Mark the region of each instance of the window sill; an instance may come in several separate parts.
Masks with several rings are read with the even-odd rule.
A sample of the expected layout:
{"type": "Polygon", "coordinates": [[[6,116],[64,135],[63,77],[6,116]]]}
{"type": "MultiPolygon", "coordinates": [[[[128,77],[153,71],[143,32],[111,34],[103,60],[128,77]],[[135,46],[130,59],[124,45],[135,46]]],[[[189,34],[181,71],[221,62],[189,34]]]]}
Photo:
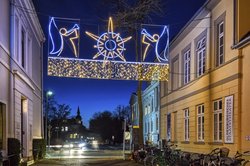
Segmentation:
{"type": "Polygon", "coordinates": [[[205,142],[201,141],[197,141],[199,142],[194,142],[194,144],[201,145],[205,145],[205,142]]]}
{"type": "Polygon", "coordinates": [[[183,141],[180,143],[185,144],[190,144],[190,142],[188,141],[183,141]]]}
{"type": "Polygon", "coordinates": [[[223,145],[223,143],[221,142],[208,142],[209,145],[223,145]]]}

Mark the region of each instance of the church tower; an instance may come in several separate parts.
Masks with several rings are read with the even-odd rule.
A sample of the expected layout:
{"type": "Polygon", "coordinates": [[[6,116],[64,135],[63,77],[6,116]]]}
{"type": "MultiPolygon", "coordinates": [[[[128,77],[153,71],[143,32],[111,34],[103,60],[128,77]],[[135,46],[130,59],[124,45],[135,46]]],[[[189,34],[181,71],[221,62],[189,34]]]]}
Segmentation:
{"type": "Polygon", "coordinates": [[[82,118],[80,114],[80,109],[78,105],[77,114],[77,115],[75,119],[76,119],[77,123],[82,124],[82,118]]]}

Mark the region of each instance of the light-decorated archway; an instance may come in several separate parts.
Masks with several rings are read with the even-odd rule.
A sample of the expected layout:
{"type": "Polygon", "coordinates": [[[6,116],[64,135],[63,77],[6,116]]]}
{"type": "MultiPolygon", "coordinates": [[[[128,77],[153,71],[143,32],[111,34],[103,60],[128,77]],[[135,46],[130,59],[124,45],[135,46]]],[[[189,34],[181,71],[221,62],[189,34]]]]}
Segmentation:
{"type": "Polygon", "coordinates": [[[102,79],[125,80],[137,80],[148,81],[153,80],[166,81],[168,78],[168,74],[169,68],[167,54],[168,56],[169,42],[169,33],[168,26],[161,26],[163,27],[160,33],[149,33],[145,26],[145,24],[141,31],[142,56],[143,62],[127,62],[125,54],[126,49],[125,45],[132,37],[123,38],[120,34],[115,32],[114,30],[112,18],[109,18],[108,26],[108,30],[99,36],[87,31],[84,33],[96,42],[93,48],[97,49],[97,53],[93,55],[93,59],[79,59],[79,52],[80,30],[80,25],[77,20],[67,20],[59,18],[51,17],[49,23],[48,67],[48,75],[51,76],[85,78],[102,79]],[[147,62],[145,61],[149,53],[150,47],[154,48],[153,54],[154,58],[157,62],[147,62]],[[64,51],[66,45],[73,56],[73,58],[66,57],[64,51]],[[164,45],[162,50],[159,50],[160,42],[164,39],[164,45]],[[71,23],[65,28],[62,22],[71,23]]]}

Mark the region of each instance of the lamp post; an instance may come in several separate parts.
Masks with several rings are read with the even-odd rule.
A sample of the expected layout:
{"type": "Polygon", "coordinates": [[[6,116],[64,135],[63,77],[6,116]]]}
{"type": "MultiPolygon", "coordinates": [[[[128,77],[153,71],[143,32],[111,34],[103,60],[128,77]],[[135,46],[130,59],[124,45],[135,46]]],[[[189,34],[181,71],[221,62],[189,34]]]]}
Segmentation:
{"type": "Polygon", "coordinates": [[[48,127],[47,129],[48,123],[48,113],[49,109],[48,111],[49,107],[48,100],[49,96],[52,96],[53,94],[53,92],[51,91],[47,91],[46,94],[46,103],[45,118],[45,134],[46,146],[48,144],[47,139],[48,141],[48,127]]]}

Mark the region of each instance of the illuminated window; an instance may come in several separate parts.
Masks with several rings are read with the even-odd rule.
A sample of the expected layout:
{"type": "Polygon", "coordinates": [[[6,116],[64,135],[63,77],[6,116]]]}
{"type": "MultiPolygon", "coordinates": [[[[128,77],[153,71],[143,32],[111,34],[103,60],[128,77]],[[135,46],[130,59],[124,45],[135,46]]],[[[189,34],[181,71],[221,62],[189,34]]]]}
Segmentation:
{"type": "Polygon", "coordinates": [[[63,128],[62,126],[61,131],[64,131],[64,127],[63,128]]]}
{"type": "Polygon", "coordinates": [[[206,52],[205,54],[206,50],[206,39],[204,36],[202,39],[197,42],[197,48],[196,46],[197,56],[197,76],[200,76],[205,73],[205,66],[206,56],[205,58],[206,52]]]}
{"type": "Polygon", "coordinates": [[[204,141],[204,105],[201,105],[197,106],[197,137],[198,141],[204,141]]]}
{"type": "Polygon", "coordinates": [[[185,141],[189,141],[189,109],[184,109],[184,139],[185,141]]]}
{"type": "Polygon", "coordinates": [[[221,100],[214,101],[213,109],[214,113],[214,141],[222,141],[222,100],[220,99],[221,100]]]}
{"type": "Polygon", "coordinates": [[[190,70],[191,62],[190,49],[184,53],[184,84],[188,84],[186,83],[190,82],[190,70]]]}
{"type": "Polygon", "coordinates": [[[68,127],[66,125],[65,130],[66,131],[68,131],[68,127]]]}
{"type": "Polygon", "coordinates": [[[219,66],[224,63],[224,21],[220,22],[217,26],[217,60],[216,58],[217,62],[217,66],[219,66]]]}

